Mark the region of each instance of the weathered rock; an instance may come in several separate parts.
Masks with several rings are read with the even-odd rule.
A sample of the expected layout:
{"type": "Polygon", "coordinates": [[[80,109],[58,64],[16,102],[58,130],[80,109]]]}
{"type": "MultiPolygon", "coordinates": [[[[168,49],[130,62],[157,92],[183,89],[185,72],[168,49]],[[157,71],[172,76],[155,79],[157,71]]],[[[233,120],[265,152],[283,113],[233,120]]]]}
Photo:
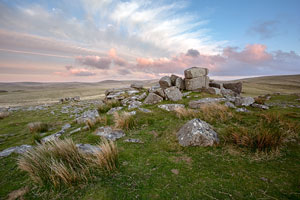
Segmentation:
{"type": "Polygon", "coordinates": [[[136,115],[136,111],[132,111],[127,113],[130,115],[136,115]]]}
{"type": "Polygon", "coordinates": [[[236,106],[232,103],[227,101],[227,103],[226,101],[224,105],[230,108],[236,108],[236,106]]]}
{"type": "Polygon", "coordinates": [[[68,122],[67,124],[66,124],[62,127],[62,131],[63,129],[64,131],[72,127],[71,126],[68,122]]]}
{"type": "Polygon", "coordinates": [[[185,89],[185,84],[182,78],[180,77],[178,77],[175,82],[175,85],[178,89],[183,90],[185,89]]]}
{"type": "Polygon", "coordinates": [[[45,137],[41,139],[41,142],[44,143],[56,140],[57,139],[63,134],[66,132],[63,130],[60,131],[51,135],[45,137]]]}
{"type": "Polygon", "coordinates": [[[167,98],[172,101],[178,101],[182,99],[182,94],[178,88],[173,86],[173,87],[168,88],[164,90],[165,93],[167,98]]]}
{"type": "Polygon", "coordinates": [[[224,98],[203,98],[198,100],[192,101],[189,102],[189,107],[195,109],[200,108],[202,105],[210,103],[214,103],[223,102],[227,100],[224,98]]]}
{"type": "Polygon", "coordinates": [[[162,97],[158,95],[153,93],[149,93],[145,100],[144,101],[145,104],[156,104],[162,101],[163,99],[162,97]]]}
{"type": "Polygon", "coordinates": [[[181,128],[177,133],[177,137],[180,145],[183,146],[211,146],[219,142],[218,136],[216,132],[212,129],[211,125],[199,119],[195,118],[195,119],[191,120],[181,127],[181,128]]]}
{"type": "Polygon", "coordinates": [[[190,79],[196,78],[199,77],[206,76],[208,74],[208,70],[207,68],[193,67],[192,68],[186,69],[184,72],[185,78],[190,79]]]}
{"type": "Polygon", "coordinates": [[[121,130],[114,130],[110,127],[99,127],[95,132],[96,135],[104,137],[109,140],[115,141],[116,140],[125,136],[125,133],[121,130]]]}
{"type": "Polygon", "coordinates": [[[166,98],[166,96],[164,90],[161,88],[157,88],[153,90],[152,91],[152,92],[162,97],[162,98],[166,98]]]}
{"type": "Polygon", "coordinates": [[[130,87],[137,89],[143,89],[143,84],[141,83],[132,83],[130,87]]]}
{"type": "Polygon", "coordinates": [[[92,145],[88,144],[76,144],[76,147],[80,150],[84,152],[84,153],[93,154],[97,152],[102,151],[100,150],[102,149],[97,146],[92,145]]]}
{"type": "Polygon", "coordinates": [[[230,98],[238,96],[238,94],[233,91],[228,89],[222,88],[221,91],[222,96],[226,98],[229,98],[230,100],[230,98]]]}
{"type": "Polygon", "coordinates": [[[4,150],[0,152],[0,157],[6,157],[13,153],[23,154],[24,153],[33,147],[30,145],[20,145],[22,146],[11,147],[4,150]]]}
{"type": "Polygon", "coordinates": [[[226,89],[229,89],[235,92],[235,93],[240,94],[242,91],[242,82],[232,82],[228,83],[223,83],[223,87],[226,89]]]}
{"type": "Polygon", "coordinates": [[[203,88],[202,91],[207,93],[210,94],[217,95],[221,95],[221,90],[217,88],[211,87],[207,88],[203,88]]]}
{"type": "Polygon", "coordinates": [[[81,116],[76,119],[76,121],[78,124],[85,123],[86,123],[87,120],[95,120],[98,116],[99,118],[99,114],[97,110],[95,109],[91,110],[88,110],[84,112],[81,116]]]}
{"type": "Polygon", "coordinates": [[[137,97],[137,100],[142,100],[146,98],[147,97],[147,93],[145,92],[143,93],[137,97]]]}
{"type": "Polygon", "coordinates": [[[115,108],[111,108],[107,113],[108,114],[114,114],[114,113],[123,109],[123,107],[113,107],[115,108]]]}
{"type": "Polygon", "coordinates": [[[124,140],[124,142],[131,143],[137,143],[141,144],[145,143],[143,142],[139,139],[135,139],[132,138],[124,140]]]}
{"type": "Polygon", "coordinates": [[[133,101],[129,102],[128,110],[129,109],[134,109],[140,107],[142,104],[142,102],[138,101],[133,101]]]}
{"type": "Polygon", "coordinates": [[[182,104],[164,104],[162,105],[158,105],[158,107],[167,111],[173,111],[179,108],[183,108],[186,107],[182,104]]]}
{"type": "Polygon", "coordinates": [[[179,76],[172,74],[170,78],[171,82],[171,85],[174,86],[175,86],[176,82],[176,79],[180,77],[179,76]]]}
{"type": "Polygon", "coordinates": [[[185,89],[187,90],[191,90],[191,91],[203,88],[207,88],[208,87],[209,79],[207,76],[200,76],[202,77],[198,77],[191,79],[187,79],[186,77],[185,82],[185,89]]]}
{"type": "Polygon", "coordinates": [[[78,128],[71,131],[70,131],[69,135],[70,133],[70,135],[78,132],[81,131],[81,127],[78,128]]]}
{"type": "Polygon", "coordinates": [[[162,77],[159,81],[160,87],[163,89],[165,89],[172,86],[170,77],[166,76],[162,77]]]}
{"type": "Polygon", "coordinates": [[[211,82],[209,83],[209,87],[211,87],[221,89],[223,87],[222,84],[223,83],[211,82]]]}
{"type": "Polygon", "coordinates": [[[255,103],[254,102],[251,106],[255,108],[259,108],[262,109],[267,110],[270,108],[268,106],[260,104],[255,103]]]}
{"type": "Polygon", "coordinates": [[[247,109],[243,107],[242,108],[238,108],[237,107],[236,112],[243,112],[247,113],[251,112],[247,109]]]}
{"type": "Polygon", "coordinates": [[[253,97],[236,97],[235,100],[235,102],[234,102],[236,106],[249,106],[255,102],[255,101],[253,97]]]}
{"type": "Polygon", "coordinates": [[[142,112],[147,113],[151,113],[151,110],[143,108],[137,108],[142,112]]]}

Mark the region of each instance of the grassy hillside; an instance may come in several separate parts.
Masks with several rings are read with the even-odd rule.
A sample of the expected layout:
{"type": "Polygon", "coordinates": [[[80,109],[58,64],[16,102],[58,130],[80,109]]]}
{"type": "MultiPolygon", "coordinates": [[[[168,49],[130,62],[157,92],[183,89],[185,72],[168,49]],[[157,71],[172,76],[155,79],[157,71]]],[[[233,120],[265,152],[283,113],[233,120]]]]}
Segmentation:
{"type": "MultiPolygon", "coordinates": [[[[275,106],[268,110],[262,110],[255,108],[249,108],[250,113],[239,113],[232,109],[228,109],[225,113],[200,110],[197,116],[213,125],[220,138],[220,144],[212,147],[183,147],[178,144],[176,133],[184,123],[188,121],[189,117],[180,118],[173,112],[164,111],[155,105],[143,105],[144,108],[150,109],[153,113],[146,113],[138,112],[134,119],[134,123],[126,132],[126,136],[116,141],[119,152],[119,167],[115,173],[99,176],[87,183],[79,183],[71,187],[64,187],[55,189],[47,187],[39,187],[33,183],[28,174],[18,169],[16,162],[17,155],[12,155],[0,160],[0,199],[5,199],[9,195],[15,195],[25,190],[23,199],[248,199],[299,199],[300,151],[299,141],[300,125],[300,108],[275,106]],[[280,134],[282,138],[282,145],[269,151],[259,151],[253,146],[248,143],[235,143],[231,136],[238,134],[244,134],[242,138],[249,138],[253,134],[261,134],[257,130],[273,135],[280,134]],[[127,138],[141,139],[142,144],[126,143],[127,138]]],[[[55,104],[47,110],[37,111],[17,111],[0,121],[0,150],[23,144],[35,145],[36,136],[28,131],[27,123],[39,121],[50,124],[53,128],[45,133],[48,135],[56,132],[66,123],[71,123],[72,127],[62,138],[71,138],[77,143],[97,144],[102,139],[94,133],[96,127],[107,125],[114,126],[114,116],[101,114],[104,120],[95,125],[91,130],[83,130],[70,135],[70,131],[83,126],[75,123],[69,114],[61,113],[62,107],[68,104],[55,104]]],[[[281,96],[272,96],[268,103],[273,103],[289,105],[300,105],[296,95],[283,95],[281,96]]],[[[178,103],[187,105],[189,101],[212,96],[204,93],[192,93],[189,99],[185,98],[178,103]]],[[[88,104],[90,108],[95,108],[94,104],[88,104]]],[[[159,104],[165,104],[171,102],[165,101],[159,104]]],[[[81,107],[73,103],[73,107],[81,107]]]]}

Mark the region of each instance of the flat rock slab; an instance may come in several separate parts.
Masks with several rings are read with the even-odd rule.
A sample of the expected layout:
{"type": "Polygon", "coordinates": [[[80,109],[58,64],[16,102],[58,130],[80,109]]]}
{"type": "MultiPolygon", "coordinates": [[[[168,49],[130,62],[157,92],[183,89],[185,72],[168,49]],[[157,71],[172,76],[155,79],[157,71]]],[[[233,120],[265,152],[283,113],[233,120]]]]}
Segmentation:
{"type": "Polygon", "coordinates": [[[162,105],[158,105],[158,107],[167,111],[174,111],[179,108],[183,108],[186,106],[182,104],[164,104],[162,105]]]}
{"type": "Polygon", "coordinates": [[[250,111],[248,109],[244,108],[238,108],[237,107],[236,112],[241,112],[250,113],[250,111]]]}
{"type": "Polygon", "coordinates": [[[20,145],[22,146],[11,147],[4,150],[0,152],[0,157],[6,157],[13,153],[23,154],[24,153],[33,147],[30,145],[20,145]]]}
{"type": "Polygon", "coordinates": [[[41,139],[41,142],[44,143],[56,140],[57,139],[63,134],[66,132],[63,130],[60,131],[51,135],[45,137],[41,139]]]}
{"type": "Polygon", "coordinates": [[[110,127],[99,127],[95,132],[96,135],[104,137],[109,140],[115,141],[116,140],[125,136],[125,133],[121,130],[114,130],[110,127]]]}
{"type": "Polygon", "coordinates": [[[264,110],[268,110],[270,108],[268,106],[260,104],[255,103],[254,102],[251,106],[255,108],[259,108],[264,110]]]}
{"type": "Polygon", "coordinates": [[[181,128],[177,133],[177,137],[180,145],[183,146],[211,146],[219,142],[219,141],[217,133],[213,130],[211,125],[206,122],[201,120],[197,118],[196,118],[192,120],[191,120],[181,127],[181,128]]]}
{"type": "Polygon", "coordinates": [[[152,111],[148,109],[144,108],[137,108],[142,112],[147,113],[151,113],[152,111]]]}
{"type": "Polygon", "coordinates": [[[201,107],[202,105],[210,103],[215,103],[222,102],[226,101],[226,98],[203,98],[198,100],[192,101],[189,102],[189,107],[192,108],[196,109],[201,107]]]}
{"type": "Polygon", "coordinates": [[[96,152],[101,151],[101,148],[98,147],[93,145],[87,144],[76,144],[76,146],[77,148],[85,153],[92,154],[96,152]]]}

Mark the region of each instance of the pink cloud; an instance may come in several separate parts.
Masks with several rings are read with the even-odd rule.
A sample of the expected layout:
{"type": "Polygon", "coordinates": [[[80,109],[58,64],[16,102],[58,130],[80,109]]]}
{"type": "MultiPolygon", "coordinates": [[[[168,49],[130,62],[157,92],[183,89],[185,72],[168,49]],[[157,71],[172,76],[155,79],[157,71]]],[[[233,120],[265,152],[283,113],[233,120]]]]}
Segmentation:
{"type": "Polygon", "coordinates": [[[92,67],[99,69],[106,69],[110,68],[110,66],[111,62],[112,62],[110,58],[106,57],[92,56],[77,56],[75,59],[79,64],[87,66],[92,67]]]}

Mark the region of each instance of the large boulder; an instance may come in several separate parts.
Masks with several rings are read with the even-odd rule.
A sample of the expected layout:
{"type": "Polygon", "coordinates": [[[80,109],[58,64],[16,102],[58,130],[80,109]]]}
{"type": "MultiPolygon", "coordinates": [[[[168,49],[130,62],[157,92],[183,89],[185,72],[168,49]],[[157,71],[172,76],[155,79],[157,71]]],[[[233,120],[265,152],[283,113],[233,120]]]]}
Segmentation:
{"type": "Polygon", "coordinates": [[[255,102],[255,101],[253,97],[236,97],[235,100],[235,102],[234,102],[236,106],[249,106],[255,102]]]}
{"type": "Polygon", "coordinates": [[[164,105],[159,105],[158,107],[167,111],[175,111],[176,109],[183,108],[186,106],[182,104],[162,104],[164,105]]]}
{"type": "Polygon", "coordinates": [[[200,108],[202,105],[210,103],[214,103],[223,102],[227,100],[224,98],[203,98],[198,100],[192,101],[189,102],[189,107],[195,109],[200,108]]]}
{"type": "Polygon", "coordinates": [[[143,84],[141,83],[132,83],[130,87],[136,89],[142,89],[143,88],[143,84]]]}
{"type": "Polygon", "coordinates": [[[242,82],[232,82],[228,83],[223,83],[223,87],[226,89],[229,89],[233,91],[238,94],[240,94],[242,90],[242,82]]]}
{"type": "Polygon", "coordinates": [[[163,89],[165,89],[172,86],[170,77],[166,76],[162,77],[159,81],[160,87],[163,89]]]}
{"type": "Polygon", "coordinates": [[[197,118],[196,118],[192,120],[191,120],[181,127],[181,128],[177,133],[177,137],[180,145],[183,146],[211,146],[219,142],[218,136],[216,132],[212,129],[211,125],[197,118]]]}
{"type": "Polygon", "coordinates": [[[171,82],[171,85],[174,86],[175,86],[176,80],[178,78],[180,78],[176,75],[172,74],[170,78],[171,82]]]}
{"type": "Polygon", "coordinates": [[[96,135],[104,137],[109,140],[115,141],[116,140],[125,136],[125,133],[121,130],[114,130],[110,127],[99,127],[95,132],[96,135]]]}
{"type": "Polygon", "coordinates": [[[206,76],[208,74],[208,70],[207,68],[193,67],[192,68],[186,69],[184,72],[185,78],[189,79],[198,78],[196,77],[206,76]]]}
{"type": "Polygon", "coordinates": [[[178,77],[175,82],[175,85],[178,89],[183,90],[185,89],[185,84],[182,78],[180,77],[178,77]]]}
{"type": "Polygon", "coordinates": [[[200,77],[199,77],[191,79],[187,79],[187,78],[184,80],[185,84],[185,89],[188,90],[195,90],[203,88],[207,88],[208,86],[209,80],[208,76],[202,76],[200,77]]]}
{"type": "Polygon", "coordinates": [[[145,100],[144,101],[145,104],[156,104],[162,101],[163,99],[162,97],[158,95],[153,93],[149,93],[145,100]]]}
{"type": "Polygon", "coordinates": [[[163,89],[159,87],[157,88],[158,87],[153,87],[149,89],[149,93],[154,93],[164,98],[166,97],[163,89]]]}
{"type": "Polygon", "coordinates": [[[178,88],[176,87],[171,87],[164,90],[164,91],[166,95],[167,98],[172,101],[178,101],[182,99],[182,94],[178,88]]]}

